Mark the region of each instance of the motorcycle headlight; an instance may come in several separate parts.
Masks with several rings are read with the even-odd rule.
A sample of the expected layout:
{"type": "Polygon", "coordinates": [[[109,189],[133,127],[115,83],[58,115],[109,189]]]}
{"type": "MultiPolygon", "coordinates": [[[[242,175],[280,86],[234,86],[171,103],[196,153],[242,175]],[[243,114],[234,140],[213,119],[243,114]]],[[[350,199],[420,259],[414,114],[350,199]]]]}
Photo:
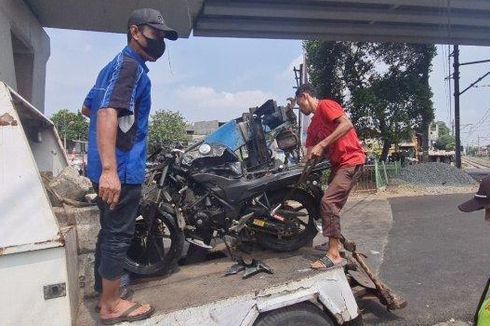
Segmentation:
{"type": "Polygon", "coordinates": [[[208,144],[204,144],[206,143],[202,144],[199,148],[199,153],[202,155],[206,155],[210,153],[211,151],[211,146],[208,144]]]}

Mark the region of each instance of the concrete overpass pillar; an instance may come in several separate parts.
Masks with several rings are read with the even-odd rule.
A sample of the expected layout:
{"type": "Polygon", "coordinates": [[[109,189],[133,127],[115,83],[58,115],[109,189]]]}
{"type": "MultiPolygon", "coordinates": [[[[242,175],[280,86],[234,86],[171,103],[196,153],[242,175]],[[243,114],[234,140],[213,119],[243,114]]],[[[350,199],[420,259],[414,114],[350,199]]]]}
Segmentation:
{"type": "Polygon", "coordinates": [[[50,42],[48,36],[37,19],[24,1],[14,0],[0,0],[0,49],[2,49],[0,57],[0,80],[7,84],[38,109],[44,112],[45,81],[46,77],[46,64],[50,54],[50,42]]]}

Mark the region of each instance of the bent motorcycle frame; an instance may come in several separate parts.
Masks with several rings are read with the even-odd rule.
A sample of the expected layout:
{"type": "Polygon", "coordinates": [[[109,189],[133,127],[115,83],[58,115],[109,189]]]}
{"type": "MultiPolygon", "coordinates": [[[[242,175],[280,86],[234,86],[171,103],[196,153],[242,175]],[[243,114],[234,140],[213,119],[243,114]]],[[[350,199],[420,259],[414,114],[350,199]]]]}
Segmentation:
{"type": "MultiPolygon", "coordinates": [[[[303,169],[300,167],[267,175],[259,178],[248,180],[244,178],[236,179],[232,179],[208,173],[196,173],[191,176],[196,181],[202,184],[211,183],[213,184],[212,191],[221,197],[226,198],[229,203],[233,205],[240,202],[251,195],[256,194],[257,195],[269,191],[273,191],[293,185],[301,176],[303,169]]],[[[312,171],[315,172],[328,168],[328,166],[320,166],[312,171]]],[[[316,191],[312,191],[312,195],[316,195],[316,191]]],[[[319,188],[319,186],[313,185],[311,186],[319,188]]]]}

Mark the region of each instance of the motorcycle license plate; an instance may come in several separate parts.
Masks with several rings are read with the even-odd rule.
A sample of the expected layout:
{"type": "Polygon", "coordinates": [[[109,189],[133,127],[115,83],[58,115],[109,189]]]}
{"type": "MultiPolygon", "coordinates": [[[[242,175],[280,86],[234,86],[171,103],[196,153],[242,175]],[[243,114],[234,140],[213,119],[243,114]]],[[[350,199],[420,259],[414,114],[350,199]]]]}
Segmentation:
{"type": "Polygon", "coordinates": [[[253,222],[253,224],[261,227],[264,227],[266,223],[265,221],[257,219],[254,219],[253,222]]]}

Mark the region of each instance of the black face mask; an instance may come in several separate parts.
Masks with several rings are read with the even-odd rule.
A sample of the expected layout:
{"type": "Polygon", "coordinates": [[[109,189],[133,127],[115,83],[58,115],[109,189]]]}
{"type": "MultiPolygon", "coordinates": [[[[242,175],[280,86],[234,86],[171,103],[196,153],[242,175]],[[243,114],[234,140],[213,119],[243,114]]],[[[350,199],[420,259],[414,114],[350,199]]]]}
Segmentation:
{"type": "Polygon", "coordinates": [[[145,47],[141,46],[141,45],[138,41],[138,43],[142,48],[145,52],[147,54],[156,60],[158,59],[164,54],[166,46],[163,38],[159,39],[155,39],[149,38],[142,34],[143,36],[146,40],[147,46],[145,47]]]}

